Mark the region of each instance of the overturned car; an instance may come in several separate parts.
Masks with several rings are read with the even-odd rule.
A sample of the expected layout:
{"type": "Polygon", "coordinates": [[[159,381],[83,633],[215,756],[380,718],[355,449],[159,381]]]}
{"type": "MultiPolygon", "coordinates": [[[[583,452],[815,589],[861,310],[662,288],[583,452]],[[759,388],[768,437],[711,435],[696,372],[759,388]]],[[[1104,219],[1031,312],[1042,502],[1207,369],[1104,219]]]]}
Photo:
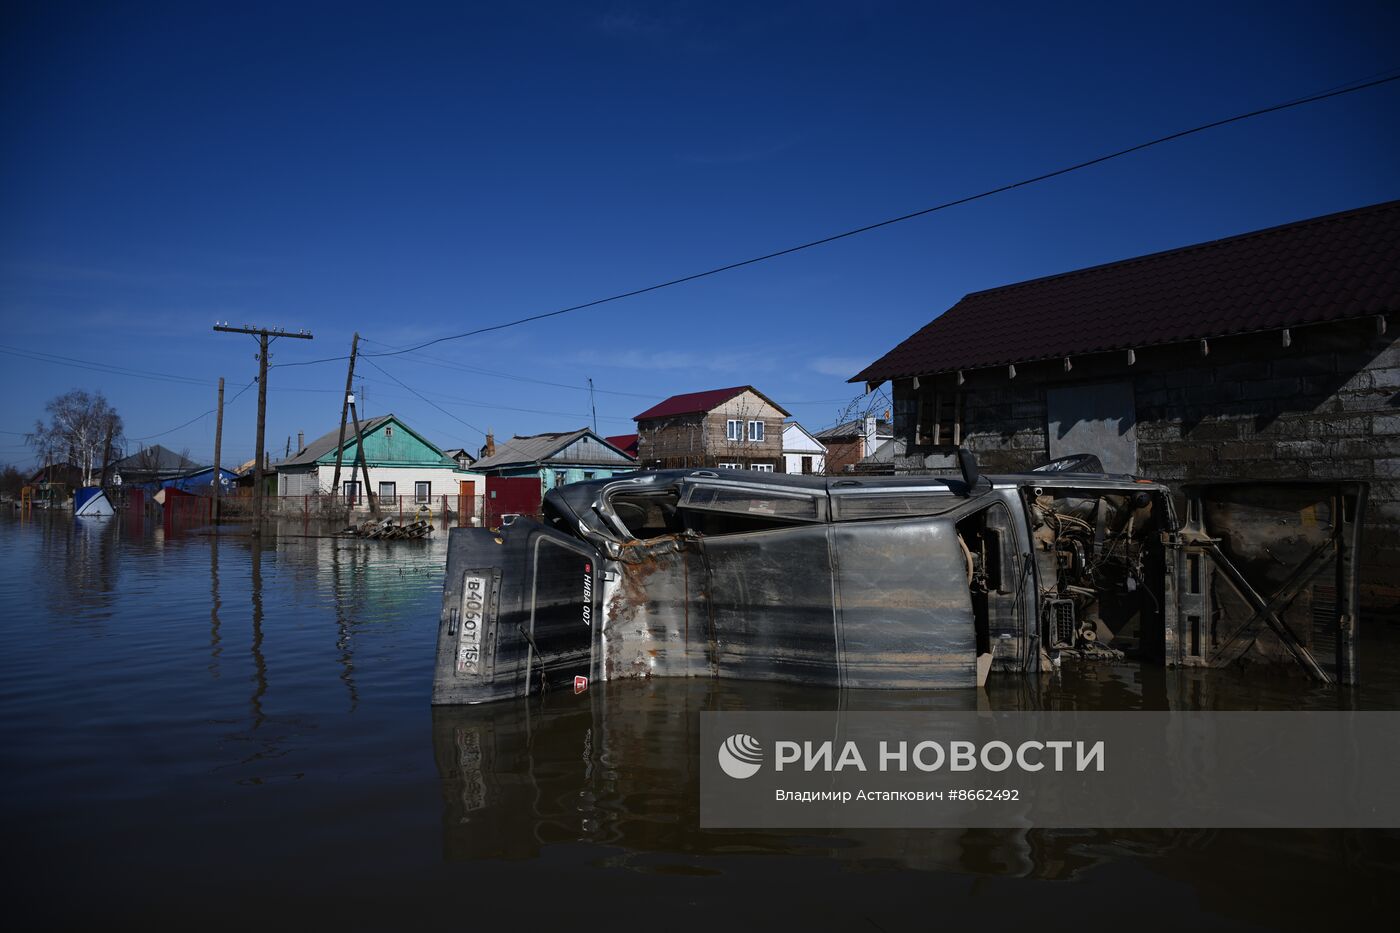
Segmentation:
{"type": "Polygon", "coordinates": [[[435,704],[477,703],[628,677],[679,676],[729,677],[850,688],[939,688],[980,686],[990,674],[1046,672],[1065,655],[1132,657],[1169,665],[1287,664],[1327,683],[1356,683],[1356,552],[1367,487],[1357,482],[1231,483],[1186,487],[1181,519],[1166,486],[1132,477],[1076,472],[1082,465],[1016,475],[980,476],[970,456],[962,454],[962,477],[815,477],[714,469],[666,470],[567,485],[545,495],[542,521],[520,518],[498,530],[454,529],[450,535],[433,691],[435,704]]]}

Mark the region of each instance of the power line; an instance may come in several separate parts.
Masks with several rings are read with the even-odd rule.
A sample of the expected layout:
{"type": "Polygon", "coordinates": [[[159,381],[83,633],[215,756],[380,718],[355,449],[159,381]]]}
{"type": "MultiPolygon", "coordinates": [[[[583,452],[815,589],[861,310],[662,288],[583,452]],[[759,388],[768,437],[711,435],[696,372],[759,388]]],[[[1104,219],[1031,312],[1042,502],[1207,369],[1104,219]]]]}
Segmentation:
{"type": "MultiPolygon", "coordinates": [[[[93,360],[69,357],[31,349],[0,345],[1,353],[51,365],[67,366],[105,374],[147,379],[187,385],[214,387],[216,382],[188,376],[114,365],[93,360]]],[[[283,387],[270,387],[270,391],[327,393],[340,391],[335,389],[287,386],[283,387]]]]}
{"type": "Polygon", "coordinates": [[[359,357],[367,362],[377,370],[423,401],[449,417],[470,428],[484,437],[487,433],[427,398],[369,359],[362,353],[359,357]]]}
{"type": "Polygon", "coordinates": [[[63,365],[115,375],[119,375],[192,385],[208,385],[213,384],[197,378],[153,371],[143,370],[52,354],[45,352],[0,345],[0,353],[55,365],[63,365]]]}
{"type": "MultiPolygon", "coordinates": [[[[128,441],[152,440],[156,437],[164,437],[192,424],[213,414],[215,409],[211,408],[201,415],[197,415],[183,424],[177,424],[169,430],[161,431],[157,434],[146,434],[140,437],[126,437],[128,441]]],[[[243,394],[255,385],[258,380],[253,380],[239,390],[224,404],[224,409],[238,401],[238,396],[243,394]]]]}
{"type": "MultiPolygon", "coordinates": [[[[1170,142],[1235,123],[1357,92],[1400,80],[1400,75],[1390,74],[1400,68],[1378,73],[1391,76],[1340,85],[1321,92],[1250,111],[1178,131],[1077,163],[932,206],[761,255],[575,305],[465,332],[436,338],[406,348],[364,356],[384,357],[414,352],[439,343],[471,337],[598,306],[687,283],[806,250],[1062,176],[1170,142]]],[[[280,364],[284,366],[309,365],[346,359],[339,356],[314,360],[280,364]]]]}
{"type": "MultiPolygon", "coordinates": [[[[485,375],[523,382],[580,391],[590,391],[587,386],[560,383],[470,366],[430,355],[422,354],[415,356],[415,361],[427,362],[430,366],[435,364],[448,369],[485,375]]],[[[595,389],[595,393],[652,400],[660,400],[660,396],[652,394],[626,392],[614,390],[595,389]]],[[[392,345],[361,336],[362,341],[392,348],[392,345]]],[[[280,365],[303,365],[298,362],[280,365]]],[[[374,355],[392,355],[390,354],[370,354],[374,355]]]]}

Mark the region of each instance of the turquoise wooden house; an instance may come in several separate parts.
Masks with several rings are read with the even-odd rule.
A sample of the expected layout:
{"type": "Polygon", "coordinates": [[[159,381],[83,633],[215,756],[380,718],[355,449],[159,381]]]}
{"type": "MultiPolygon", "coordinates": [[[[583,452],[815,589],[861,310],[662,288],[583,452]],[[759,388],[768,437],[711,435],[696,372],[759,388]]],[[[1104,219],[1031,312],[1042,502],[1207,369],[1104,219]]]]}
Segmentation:
{"type": "MultiPolygon", "coordinates": [[[[481,495],[480,472],[462,469],[457,462],[396,416],[389,414],[362,421],[363,443],[371,490],[382,500],[401,500],[406,503],[438,505],[442,496],[481,495]]],[[[293,496],[328,493],[334,475],[339,435],[339,426],[307,444],[292,457],[275,465],[279,495],[293,496]]],[[[359,502],[363,491],[362,471],[358,467],[358,450],[352,425],[347,424],[344,445],[341,449],[341,489],[337,492],[359,502]]]]}
{"type": "Polygon", "coordinates": [[[574,431],[512,437],[489,455],[477,460],[472,466],[473,471],[491,476],[510,478],[532,476],[539,477],[542,492],[567,483],[606,478],[635,470],[636,460],[589,429],[583,428],[574,431]]]}

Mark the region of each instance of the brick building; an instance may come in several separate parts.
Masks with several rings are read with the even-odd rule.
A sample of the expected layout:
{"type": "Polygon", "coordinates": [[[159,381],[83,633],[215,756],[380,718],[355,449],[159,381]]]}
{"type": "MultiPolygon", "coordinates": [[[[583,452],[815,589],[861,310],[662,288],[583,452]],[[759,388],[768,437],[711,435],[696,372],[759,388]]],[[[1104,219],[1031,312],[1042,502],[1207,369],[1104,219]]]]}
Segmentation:
{"type": "Polygon", "coordinates": [[[1396,201],[967,295],[961,301],[852,379],[870,384],[892,381],[895,439],[872,459],[895,472],[942,472],[952,468],[952,452],[959,444],[973,451],[987,472],[1022,471],[1068,453],[1095,453],[1109,472],[1127,472],[1179,485],[1196,480],[1357,479],[1370,482],[1361,577],[1363,601],[1371,611],[1400,609],[1400,352],[1395,311],[1400,304],[1400,205],[1396,201]]]}
{"type": "Polygon", "coordinates": [[[863,418],[842,423],[817,433],[816,438],[827,447],[826,473],[850,472],[862,459],[870,456],[883,444],[893,438],[889,420],[871,415],[863,418]]]}
{"type": "Polygon", "coordinates": [[[783,424],[790,414],[751,386],[739,386],[673,396],[636,416],[638,429],[637,454],[639,465],[644,468],[722,467],[775,472],[783,472],[783,424]]]}

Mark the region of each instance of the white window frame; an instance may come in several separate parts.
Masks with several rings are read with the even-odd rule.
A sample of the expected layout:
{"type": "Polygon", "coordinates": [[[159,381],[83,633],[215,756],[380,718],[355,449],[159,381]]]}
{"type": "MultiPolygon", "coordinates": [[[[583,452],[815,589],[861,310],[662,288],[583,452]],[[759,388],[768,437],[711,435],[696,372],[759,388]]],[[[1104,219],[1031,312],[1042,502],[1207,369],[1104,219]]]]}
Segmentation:
{"type": "Polygon", "coordinates": [[[429,481],[415,481],[414,486],[414,497],[415,503],[426,503],[431,501],[432,493],[432,487],[430,479],[429,481]],[[421,493],[419,489],[426,487],[426,493],[421,493]]]}
{"type": "Polygon", "coordinates": [[[359,500],[360,482],[353,480],[346,480],[342,482],[342,493],[347,503],[353,505],[358,504],[359,500]]]}
{"type": "Polygon", "coordinates": [[[743,468],[740,463],[723,463],[718,463],[718,467],[724,469],[729,469],[738,470],[743,468]]]}
{"type": "Polygon", "coordinates": [[[728,419],[726,423],[726,439],[731,442],[740,442],[743,438],[743,423],[741,419],[728,419]]]}
{"type": "Polygon", "coordinates": [[[379,493],[379,499],[382,501],[386,499],[397,499],[396,485],[396,481],[380,481],[378,485],[379,493]],[[389,491],[385,492],[386,486],[389,491]]]}
{"type": "Polygon", "coordinates": [[[749,469],[752,471],[771,473],[774,473],[774,466],[770,463],[751,463],[749,469]]]}
{"type": "Polygon", "coordinates": [[[752,442],[762,443],[765,439],[765,422],[761,420],[750,420],[748,423],[748,440],[752,442]]]}

